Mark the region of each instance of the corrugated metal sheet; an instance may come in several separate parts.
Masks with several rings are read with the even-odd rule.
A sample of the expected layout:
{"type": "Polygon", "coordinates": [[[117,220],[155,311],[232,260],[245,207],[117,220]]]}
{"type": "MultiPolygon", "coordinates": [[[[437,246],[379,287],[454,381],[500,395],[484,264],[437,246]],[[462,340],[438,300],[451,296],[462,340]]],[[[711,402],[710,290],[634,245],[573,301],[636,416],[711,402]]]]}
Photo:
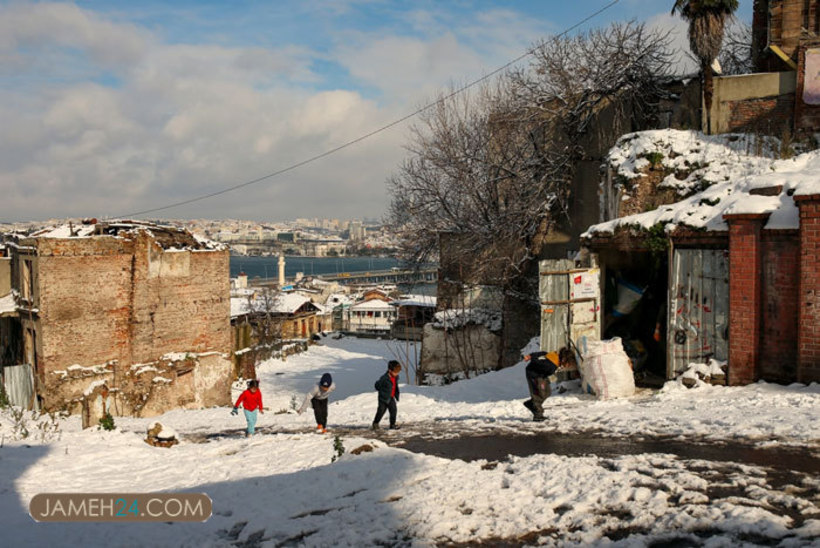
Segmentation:
{"type": "Polygon", "coordinates": [[[36,400],[33,398],[34,390],[34,380],[31,366],[26,363],[21,365],[7,366],[3,367],[3,378],[4,388],[11,404],[26,409],[30,409],[31,404],[36,400]]]}
{"type": "Polygon", "coordinates": [[[728,357],[728,320],[729,300],[728,251],[705,249],[675,249],[669,291],[668,326],[668,359],[667,376],[672,378],[687,368],[688,364],[694,362],[702,363],[711,358],[725,361],[728,357]]]}
{"type": "Polygon", "coordinates": [[[541,350],[556,351],[565,346],[569,340],[576,341],[583,335],[590,339],[599,339],[600,311],[600,278],[598,269],[577,269],[572,260],[555,259],[540,261],[539,297],[541,304],[541,350]]]}

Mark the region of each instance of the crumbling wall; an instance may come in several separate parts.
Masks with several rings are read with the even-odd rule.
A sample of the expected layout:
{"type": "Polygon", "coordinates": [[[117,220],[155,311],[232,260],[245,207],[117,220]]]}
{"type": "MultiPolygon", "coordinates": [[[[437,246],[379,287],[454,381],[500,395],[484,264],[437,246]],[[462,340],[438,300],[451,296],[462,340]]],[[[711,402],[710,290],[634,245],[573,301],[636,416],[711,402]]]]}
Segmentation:
{"type": "MultiPolygon", "coordinates": [[[[48,376],[49,400],[62,402],[69,412],[75,413],[84,408],[97,409],[100,386],[110,391],[111,403],[106,407],[112,415],[119,416],[130,415],[144,417],[156,416],[172,409],[191,409],[214,406],[230,405],[230,377],[223,372],[230,369],[230,362],[226,355],[215,353],[196,354],[184,353],[172,353],[152,362],[129,365],[122,365],[115,361],[88,367],[74,365],[64,370],[54,371],[48,376]]],[[[92,424],[99,418],[90,417],[92,424]]]]}
{"type": "Polygon", "coordinates": [[[23,318],[24,328],[33,325],[37,332],[39,394],[46,409],[66,406],[77,413],[83,393],[95,381],[105,382],[115,395],[115,407],[119,414],[153,415],[175,408],[229,404],[232,369],[229,357],[231,348],[228,250],[165,250],[156,243],[148,232],[141,230],[126,235],[79,238],[37,238],[34,243],[37,247],[37,298],[32,319],[23,318]],[[184,366],[177,358],[181,355],[193,355],[196,361],[184,366]]]}
{"type": "MultiPolygon", "coordinates": [[[[111,238],[84,238],[80,239],[43,239],[38,242],[37,273],[37,312],[33,315],[38,349],[36,372],[42,385],[37,388],[46,408],[60,407],[63,401],[63,390],[53,383],[55,371],[64,370],[76,364],[128,363],[130,351],[130,289],[132,244],[127,240],[111,238]]],[[[27,317],[23,327],[30,326],[27,317]]]]}
{"type": "Polygon", "coordinates": [[[231,349],[229,255],[228,250],[212,251],[182,251],[164,250],[147,234],[143,232],[137,235],[134,258],[132,340],[132,362],[155,360],[158,355],[181,350],[196,352],[216,351],[228,354],[231,349]]]}

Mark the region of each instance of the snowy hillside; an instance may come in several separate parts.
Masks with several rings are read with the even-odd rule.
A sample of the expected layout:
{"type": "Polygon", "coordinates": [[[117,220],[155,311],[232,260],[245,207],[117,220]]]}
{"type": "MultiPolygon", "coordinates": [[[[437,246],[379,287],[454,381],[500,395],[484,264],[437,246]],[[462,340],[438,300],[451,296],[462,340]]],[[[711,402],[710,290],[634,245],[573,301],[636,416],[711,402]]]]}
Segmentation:
{"type": "Polygon", "coordinates": [[[246,440],[240,434],[245,422],[224,408],[171,412],[153,419],[116,418],[117,431],[81,430],[77,416],[60,421],[61,435],[42,442],[35,427],[27,439],[14,439],[11,412],[0,411],[0,431],[5,438],[0,453],[0,525],[6,545],[232,546],[245,541],[250,546],[429,546],[441,543],[499,539],[528,539],[527,544],[643,544],[659,540],[696,539],[698,530],[729,544],[742,537],[775,541],[788,537],[792,545],[809,545],[820,533],[817,477],[793,476],[801,484],[788,494],[775,485],[764,467],[683,458],[657,453],[613,457],[536,454],[500,462],[451,460],[402,450],[401,441],[419,435],[444,438],[488,432],[540,434],[564,432],[637,439],[654,435],[690,440],[740,440],[763,447],[819,447],[820,385],[779,386],[763,383],[742,387],[705,386],[690,390],[671,382],[659,393],[645,392],[626,400],[599,401],[580,393],[572,382],[545,402],[547,422],[533,424],[521,402],[527,396],[522,365],[442,387],[403,386],[398,415],[402,430],[373,436],[368,429],[377,405],[373,385],[389,359],[401,356],[409,347],[389,341],[327,338],[304,354],[267,362],[258,369],[266,411],[260,418],[258,434],[246,440]],[[28,501],[39,492],[145,492],[181,490],[207,493],[213,501],[214,515],[204,523],[119,524],[115,523],[35,523],[27,514],[28,501]],[[287,413],[324,372],[330,372],[339,388],[330,396],[329,435],[314,435],[312,415],[287,413]],[[143,442],[147,427],[157,420],[179,432],[183,441],[171,449],[152,447],[143,442]],[[333,464],[333,431],[341,432],[346,453],[333,464]],[[374,449],[354,456],[350,451],[367,444],[374,449]]]}

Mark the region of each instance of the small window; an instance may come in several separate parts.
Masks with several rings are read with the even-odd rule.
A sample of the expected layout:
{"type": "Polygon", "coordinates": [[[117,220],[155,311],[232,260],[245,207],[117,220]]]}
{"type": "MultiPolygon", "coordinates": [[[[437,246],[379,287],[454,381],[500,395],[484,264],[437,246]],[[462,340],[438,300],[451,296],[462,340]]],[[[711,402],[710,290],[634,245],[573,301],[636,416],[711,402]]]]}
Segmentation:
{"type": "Polygon", "coordinates": [[[32,301],[33,278],[32,269],[32,261],[28,259],[22,260],[22,297],[28,301],[32,301]]]}
{"type": "Polygon", "coordinates": [[[376,318],[380,318],[381,316],[381,311],[375,311],[375,316],[376,318]]]}

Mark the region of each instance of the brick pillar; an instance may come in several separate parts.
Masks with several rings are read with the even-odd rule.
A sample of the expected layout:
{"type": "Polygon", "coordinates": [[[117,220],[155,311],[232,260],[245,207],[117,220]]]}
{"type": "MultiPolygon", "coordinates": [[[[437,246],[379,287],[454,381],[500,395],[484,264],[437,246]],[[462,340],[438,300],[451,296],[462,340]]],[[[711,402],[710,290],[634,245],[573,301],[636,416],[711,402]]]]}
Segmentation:
{"type": "Polygon", "coordinates": [[[799,274],[797,378],[798,382],[820,381],[820,194],[804,196],[795,196],[794,200],[798,204],[800,220],[800,251],[799,274]]]}
{"type": "Polygon", "coordinates": [[[761,231],[770,214],[736,214],[723,216],[729,226],[729,350],[728,381],[730,385],[741,385],[755,382],[759,377],[763,293],[762,250],[761,231]]]}

